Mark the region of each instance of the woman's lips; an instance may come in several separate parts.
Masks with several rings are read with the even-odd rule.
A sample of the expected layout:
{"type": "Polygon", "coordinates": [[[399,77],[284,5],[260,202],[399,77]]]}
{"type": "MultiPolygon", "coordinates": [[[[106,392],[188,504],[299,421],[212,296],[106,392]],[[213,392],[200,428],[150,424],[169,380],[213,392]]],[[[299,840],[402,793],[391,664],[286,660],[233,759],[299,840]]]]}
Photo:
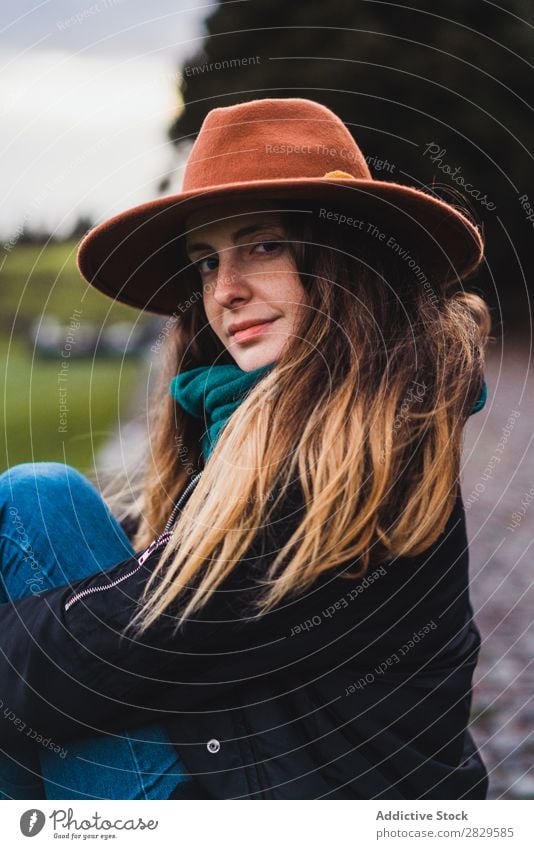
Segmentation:
{"type": "Polygon", "coordinates": [[[276,319],[260,324],[254,325],[244,330],[236,331],[233,335],[234,340],[239,343],[243,342],[260,334],[273,323],[276,319]]]}

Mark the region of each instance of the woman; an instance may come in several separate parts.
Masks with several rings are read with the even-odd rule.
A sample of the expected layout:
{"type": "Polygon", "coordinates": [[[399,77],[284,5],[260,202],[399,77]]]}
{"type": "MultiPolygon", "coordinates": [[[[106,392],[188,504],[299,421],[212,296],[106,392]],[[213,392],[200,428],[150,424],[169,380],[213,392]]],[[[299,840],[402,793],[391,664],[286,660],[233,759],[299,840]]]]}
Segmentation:
{"type": "Polygon", "coordinates": [[[479,231],[466,216],[421,190],[373,180],[361,152],[340,119],[322,105],[303,99],[266,99],[214,110],[207,117],[188,161],[182,194],[131,209],[88,233],[79,251],[79,267],[92,286],[133,306],[172,316],[157,343],[167,353],[152,411],[147,470],[140,498],[116,520],[93,486],[74,470],[59,464],[23,464],[2,475],[2,575],[6,592],[0,630],[0,686],[10,702],[0,706],[0,786],[6,797],[89,798],[486,798],[487,774],[469,732],[472,678],[480,643],[469,598],[467,541],[459,478],[463,426],[485,400],[484,349],[489,333],[489,311],[480,296],[464,292],[461,281],[479,265],[483,251],[479,231]],[[36,593],[22,581],[29,548],[15,538],[13,512],[46,567],[50,588],[36,593]],[[94,784],[104,765],[105,785],[94,784]]]}

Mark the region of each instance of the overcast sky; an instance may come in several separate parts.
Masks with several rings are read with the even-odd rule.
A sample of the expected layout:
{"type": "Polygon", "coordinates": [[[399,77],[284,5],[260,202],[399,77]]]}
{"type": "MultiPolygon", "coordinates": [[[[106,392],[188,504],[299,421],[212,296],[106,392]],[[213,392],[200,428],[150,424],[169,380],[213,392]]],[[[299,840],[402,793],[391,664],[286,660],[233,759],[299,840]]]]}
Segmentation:
{"type": "Polygon", "coordinates": [[[0,237],[5,243],[24,224],[62,234],[71,228],[79,215],[88,215],[97,222],[121,210],[155,196],[158,181],[170,168],[179,167],[173,188],[180,189],[181,169],[164,134],[179,106],[175,90],[181,62],[199,43],[204,33],[203,21],[214,6],[200,0],[159,0],[154,5],[143,0],[49,0],[32,3],[21,0],[3,0],[0,9],[0,197],[0,237]]]}

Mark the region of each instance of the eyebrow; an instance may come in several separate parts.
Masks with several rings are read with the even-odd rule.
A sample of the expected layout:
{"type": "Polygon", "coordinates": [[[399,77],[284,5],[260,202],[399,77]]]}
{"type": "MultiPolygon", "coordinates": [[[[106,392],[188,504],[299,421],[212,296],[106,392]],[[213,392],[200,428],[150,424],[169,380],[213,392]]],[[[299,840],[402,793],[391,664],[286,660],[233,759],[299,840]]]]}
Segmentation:
{"type": "MultiPolygon", "coordinates": [[[[270,221],[266,221],[255,225],[251,225],[241,228],[233,233],[231,237],[235,244],[239,239],[252,234],[260,230],[265,229],[266,226],[273,226],[280,227],[280,224],[270,221]]],[[[214,249],[210,244],[201,242],[197,242],[190,244],[186,244],[186,250],[188,254],[202,250],[209,250],[213,251],[214,249]]]]}

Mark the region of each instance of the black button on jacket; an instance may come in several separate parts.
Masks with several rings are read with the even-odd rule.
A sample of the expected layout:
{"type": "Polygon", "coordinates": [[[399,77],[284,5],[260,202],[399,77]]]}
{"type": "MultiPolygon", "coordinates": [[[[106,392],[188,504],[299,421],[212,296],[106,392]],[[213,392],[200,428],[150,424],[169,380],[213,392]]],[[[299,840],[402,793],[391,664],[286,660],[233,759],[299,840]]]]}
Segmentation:
{"type": "Polygon", "coordinates": [[[263,534],[206,606],[173,637],[173,616],[165,615],[137,640],[120,636],[162,551],[155,551],[140,567],[136,556],[82,580],[1,606],[0,618],[0,748],[15,754],[36,745],[25,732],[29,727],[54,744],[104,731],[119,732],[150,722],[165,722],[177,751],[196,782],[177,787],[176,798],[192,791],[205,798],[296,799],[474,799],[487,797],[487,773],[468,730],[472,678],[481,640],[473,619],[468,586],[468,553],[464,510],[459,486],[456,504],[443,535],[425,554],[370,569],[366,577],[351,581],[343,577],[349,563],[322,575],[310,589],[288,598],[259,620],[246,613],[257,589],[254,580],[277,553],[297,515],[289,509],[263,534]]]}

